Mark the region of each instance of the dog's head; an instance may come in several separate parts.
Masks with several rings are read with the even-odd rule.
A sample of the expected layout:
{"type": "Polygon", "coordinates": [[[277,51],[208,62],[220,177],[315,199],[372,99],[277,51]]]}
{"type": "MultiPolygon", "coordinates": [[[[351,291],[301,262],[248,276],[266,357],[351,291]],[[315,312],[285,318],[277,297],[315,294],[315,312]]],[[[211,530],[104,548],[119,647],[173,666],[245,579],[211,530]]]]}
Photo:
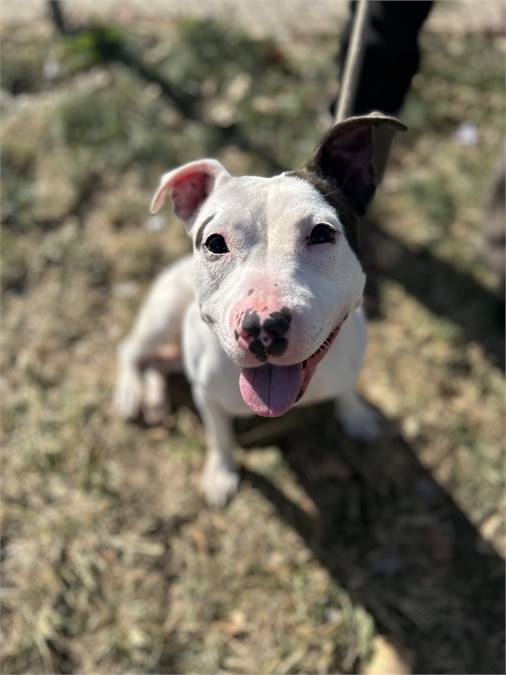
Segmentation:
{"type": "Polygon", "coordinates": [[[171,196],[176,213],[185,223],[194,245],[196,295],[203,319],[214,331],[227,355],[241,368],[240,387],[244,402],[258,415],[275,416],[283,414],[302,396],[318,363],[322,359],[349,313],[361,302],[366,277],[359,261],[356,230],[359,218],[365,211],[376,189],[378,173],[374,158],[377,134],[386,128],[405,129],[395,118],[373,115],[349,119],[333,127],[322,140],[305,169],[285,173],[271,178],[231,176],[217,160],[206,159],[189,163],[164,175],[152,203],[152,213],[162,208],[167,193],[171,196]]]}

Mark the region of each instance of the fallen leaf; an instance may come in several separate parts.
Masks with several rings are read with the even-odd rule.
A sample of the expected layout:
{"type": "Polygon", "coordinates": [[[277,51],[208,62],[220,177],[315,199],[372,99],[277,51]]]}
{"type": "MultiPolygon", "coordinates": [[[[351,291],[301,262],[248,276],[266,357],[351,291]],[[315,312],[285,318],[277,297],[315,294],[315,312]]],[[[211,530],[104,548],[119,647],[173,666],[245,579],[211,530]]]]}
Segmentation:
{"type": "Polygon", "coordinates": [[[363,671],[361,675],[409,675],[412,671],[412,657],[407,650],[396,647],[383,636],[379,635],[374,638],[373,643],[373,651],[371,659],[363,671]]]}

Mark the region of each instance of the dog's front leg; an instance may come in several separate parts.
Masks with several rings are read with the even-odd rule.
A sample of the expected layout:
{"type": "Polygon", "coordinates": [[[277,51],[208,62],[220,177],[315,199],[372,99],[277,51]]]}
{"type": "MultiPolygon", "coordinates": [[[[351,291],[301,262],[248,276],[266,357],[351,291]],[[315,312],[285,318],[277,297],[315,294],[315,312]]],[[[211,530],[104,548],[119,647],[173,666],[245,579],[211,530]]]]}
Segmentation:
{"type": "Polygon", "coordinates": [[[224,506],[231,497],[236,493],[239,483],[239,476],[236,463],[233,456],[234,438],[231,418],[216,402],[209,398],[203,390],[198,387],[194,387],[194,399],[202,417],[206,433],[207,443],[207,451],[203,473],[201,479],[201,489],[208,504],[215,506],[224,506]]]}
{"type": "Polygon", "coordinates": [[[351,389],[338,396],[335,402],[336,408],[336,417],[349,437],[355,440],[367,442],[371,442],[377,439],[382,434],[382,427],[381,418],[377,411],[364,401],[354,389],[351,389]]]}

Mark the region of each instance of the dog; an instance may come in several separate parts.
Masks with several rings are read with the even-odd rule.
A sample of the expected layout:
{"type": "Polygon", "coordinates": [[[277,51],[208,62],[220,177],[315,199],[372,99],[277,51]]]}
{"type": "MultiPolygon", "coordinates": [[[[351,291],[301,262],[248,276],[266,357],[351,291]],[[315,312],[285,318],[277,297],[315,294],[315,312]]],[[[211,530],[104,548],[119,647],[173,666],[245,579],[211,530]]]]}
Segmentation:
{"type": "Polygon", "coordinates": [[[357,237],[358,224],[374,194],[379,178],[374,149],[381,133],[407,129],[398,119],[376,113],[339,122],[324,136],[308,164],[302,170],[288,171],[273,177],[232,176],[215,158],[193,161],[163,175],[151,205],[151,213],[160,211],[168,194],[193,243],[193,253],[162,272],[154,284],[129,336],[119,345],[119,372],[113,404],[119,416],[130,420],[142,411],[149,422],[158,422],[166,410],[165,379],[159,363],[171,363],[171,351],[163,355],[164,345],[182,344],[183,364],[207,435],[207,454],[200,484],[208,504],[222,507],[238,489],[239,477],[233,454],[232,418],[254,414],[269,417],[281,416],[291,408],[333,398],[337,417],[346,433],[355,439],[372,440],[380,431],[379,415],[356,394],[356,382],[366,349],[367,337],[366,321],[361,307],[366,277],[360,261],[357,237]]]}

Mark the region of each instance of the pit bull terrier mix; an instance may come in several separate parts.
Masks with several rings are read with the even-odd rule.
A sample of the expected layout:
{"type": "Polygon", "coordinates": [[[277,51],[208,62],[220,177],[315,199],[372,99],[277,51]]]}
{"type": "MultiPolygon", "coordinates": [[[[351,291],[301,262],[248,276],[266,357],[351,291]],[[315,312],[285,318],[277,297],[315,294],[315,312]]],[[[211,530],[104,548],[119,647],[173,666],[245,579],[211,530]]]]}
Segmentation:
{"type": "Polygon", "coordinates": [[[193,161],[164,175],[151,204],[153,214],[162,207],[168,193],[193,242],[193,253],[161,273],[154,284],[132,330],[119,349],[119,373],[114,402],[116,411],[124,418],[134,418],[142,411],[149,422],[160,419],[166,406],[164,377],[151,363],[164,344],[182,342],[184,367],[206,430],[208,449],[201,484],[207,503],[221,506],[238,490],[238,474],[233,455],[232,416],[281,416],[292,407],[333,398],[337,417],[349,436],[369,441],[379,433],[378,415],[356,394],[356,381],[366,348],[366,325],[361,306],[365,280],[357,246],[357,225],[373,195],[378,181],[374,158],[377,134],[385,129],[406,129],[398,120],[375,113],[368,116],[351,118],[336,125],[325,135],[306,168],[268,178],[230,175],[216,159],[193,161]]]}

